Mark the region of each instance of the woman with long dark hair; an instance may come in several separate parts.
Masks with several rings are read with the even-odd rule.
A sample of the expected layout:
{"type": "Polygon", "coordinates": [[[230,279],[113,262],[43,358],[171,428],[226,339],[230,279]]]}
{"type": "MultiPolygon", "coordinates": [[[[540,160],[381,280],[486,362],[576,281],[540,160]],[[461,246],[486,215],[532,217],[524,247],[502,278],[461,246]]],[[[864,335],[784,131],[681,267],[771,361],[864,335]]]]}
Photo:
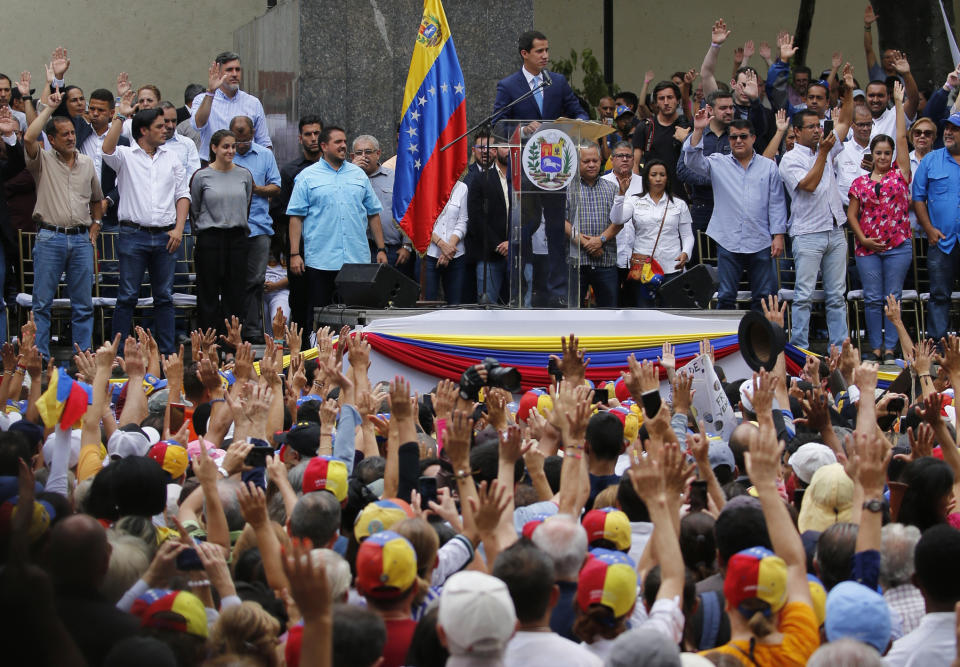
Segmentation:
{"type": "Polygon", "coordinates": [[[242,320],[246,312],[245,302],[247,278],[248,215],[254,184],[252,175],[248,170],[233,163],[236,139],[230,130],[219,130],[211,137],[209,166],[196,172],[191,181],[191,214],[193,227],[196,231],[195,260],[197,279],[198,324],[205,329],[210,327],[222,330],[224,320],[234,315],[242,320]]]}
{"type": "MultiPolygon", "coordinates": [[[[643,263],[652,258],[663,269],[664,281],[682,272],[692,253],[694,242],[691,216],[685,201],[672,196],[672,186],[667,165],[660,159],[650,159],[645,165],[642,175],[643,191],[626,199],[624,203],[624,216],[634,228],[635,236],[631,264],[643,263]]],[[[654,307],[656,300],[642,294],[643,290],[637,290],[638,295],[635,307],[654,307]]]]}

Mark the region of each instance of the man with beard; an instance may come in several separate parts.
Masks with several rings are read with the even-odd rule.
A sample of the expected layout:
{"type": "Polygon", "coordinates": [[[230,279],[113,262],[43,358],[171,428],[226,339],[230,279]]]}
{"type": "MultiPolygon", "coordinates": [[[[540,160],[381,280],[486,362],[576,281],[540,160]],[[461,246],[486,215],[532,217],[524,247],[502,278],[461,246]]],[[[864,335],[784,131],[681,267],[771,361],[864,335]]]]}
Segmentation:
{"type": "MultiPolygon", "coordinates": [[[[893,138],[896,138],[896,111],[895,107],[888,108],[889,100],[889,91],[884,80],[871,80],[866,89],[867,104],[873,118],[873,128],[871,134],[871,139],[881,133],[893,138]]],[[[903,77],[904,85],[904,102],[903,106],[908,128],[916,117],[916,112],[919,101],[919,93],[917,85],[910,71],[910,66],[906,57],[897,51],[897,56],[893,63],[896,70],[903,77]]]]}
{"type": "Polygon", "coordinates": [[[228,51],[218,55],[209,69],[207,90],[194,98],[192,106],[193,115],[192,120],[193,125],[201,134],[200,147],[206,151],[213,133],[222,129],[228,129],[233,118],[237,116],[247,116],[253,120],[255,129],[254,140],[259,145],[272,148],[262,104],[257,98],[241,90],[242,68],[239,55],[228,51]]]}
{"type": "MultiPolygon", "coordinates": [[[[290,250],[289,239],[289,219],[285,212],[293,190],[295,178],[301,171],[314,164],[320,159],[319,137],[323,129],[323,122],[318,115],[309,114],[300,118],[298,126],[301,156],[283,166],[280,171],[281,177],[281,195],[273,200],[277,205],[273,212],[276,227],[279,246],[284,253],[290,250]]],[[[289,256],[287,260],[289,287],[290,320],[306,327],[311,320],[307,300],[307,288],[304,275],[295,273],[289,270],[289,256]]],[[[302,240],[297,251],[302,255],[304,251],[302,240]]]]}
{"type": "MultiPolygon", "coordinates": [[[[188,181],[196,171],[200,169],[200,157],[195,143],[177,131],[177,109],[171,101],[163,101],[160,105],[163,112],[166,141],[165,146],[173,151],[180,159],[184,166],[188,181]]],[[[205,155],[209,148],[205,147],[205,155]]]]}
{"type": "Polygon", "coordinates": [[[477,302],[494,304],[504,301],[501,297],[503,287],[507,280],[507,258],[509,251],[510,180],[509,175],[510,147],[494,148],[496,158],[492,167],[485,170],[473,180],[468,193],[468,223],[465,245],[468,261],[476,265],[476,286],[477,302]]]}
{"type": "MultiPolygon", "coordinates": [[[[711,115],[709,124],[703,134],[703,153],[705,157],[715,153],[730,154],[730,146],[728,128],[734,117],[734,103],[732,95],[726,91],[716,90],[708,96],[706,102],[708,111],[711,115]]],[[[694,233],[705,232],[713,212],[714,201],[713,188],[709,179],[691,170],[682,158],[677,163],[677,176],[687,187],[690,194],[690,202],[689,206],[694,233]]],[[[699,263],[699,244],[695,243],[691,260],[691,266],[699,263]]]]}
{"type": "MultiPolygon", "coordinates": [[[[381,204],[366,174],[361,168],[346,160],[347,154],[346,134],[342,128],[328,125],[321,133],[319,139],[322,158],[296,177],[287,212],[290,217],[289,241],[290,257],[289,270],[296,274],[306,274],[308,293],[308,316],[313,314],[315,308],[332,304],[336,274],[346,263],[368,263],[370,257],[366,231],[369,225],[375,242],[377,263],[387,263],[380,218],[381,204]],[[304,252],[299,252],[302,232],[304,252]]],[[[312,317],[302,325],[313,329],[312,317]]]]}
{"type": "MultiPolygon", "coordinates": [[[[643,164],[653,158],[661,159],[667,165],[668,183],[676,183],[676,166],[681,153],[683,143],[690,131],[690,121],[680,114],[680,104],[681,94],[678,86],[671,81],[661,81],[655,86],[653,94],[657,107],[657,114],[653,119],[649,119],[639,125],[634,132],[632,141],[634,150],[634,173],[641,173],[643,164]]],[[[672,192],[677,196],[686,199],[685,192],[672,192]]]]}

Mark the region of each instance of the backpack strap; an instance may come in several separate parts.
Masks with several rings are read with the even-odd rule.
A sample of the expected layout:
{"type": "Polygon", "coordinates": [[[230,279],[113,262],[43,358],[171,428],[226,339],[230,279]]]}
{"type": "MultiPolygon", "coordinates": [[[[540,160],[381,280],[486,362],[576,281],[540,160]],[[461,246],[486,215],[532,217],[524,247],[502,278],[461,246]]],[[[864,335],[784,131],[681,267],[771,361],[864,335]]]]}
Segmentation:
{"type": "Polygon", "coordinates": [[[723,610],[720,604],[718,592],[710,591],[701,595],[702,623],[701,634],[698,647],[701,650],[708,650],[716,647],[723,610]]]}

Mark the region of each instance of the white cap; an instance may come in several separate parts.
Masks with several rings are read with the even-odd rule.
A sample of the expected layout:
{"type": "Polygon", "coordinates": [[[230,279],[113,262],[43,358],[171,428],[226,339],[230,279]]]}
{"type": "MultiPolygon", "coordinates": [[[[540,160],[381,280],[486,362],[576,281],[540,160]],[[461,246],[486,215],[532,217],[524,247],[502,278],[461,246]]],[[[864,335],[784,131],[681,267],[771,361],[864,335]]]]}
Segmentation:
{"type": "Polygon", "coordinates": [[[496,577],[475,571],[465,571],[455,574],[446,581],[440,597],[437,625],[443,627],[451,655],[499,655],[515,632],[516,620],[514,605],[505,583],[496,577]]]}
{"type": "Polygon", "coordinates": [[[810,442],[801,446],[790,457],[788,462],[796,475],[803,483],[809,484],[815,472],[820,468],[837,462],[836,455],[830,447],[820,443],[810,442]]]}
{"type": "MultiPolygon", "coordinates": [[[[78,429],[71,430],[69,468],[73,468],[77,465],[81,448],[81,435],[82,431],[78,429]]],[[[46,438],[42,449],[45,463],[49,468],[52,460],[54,449],[54,443],[56,436],[56,429],[46,438]]]]}
{"type": "Polygon", "coordinates": [[[148,437],[143,433],[139,431],[126,431],[118,429],[109,438],[107,444],[107,451],[110,457],[125,458],[129,456],[145,456],[151,447],[148,437]]]}

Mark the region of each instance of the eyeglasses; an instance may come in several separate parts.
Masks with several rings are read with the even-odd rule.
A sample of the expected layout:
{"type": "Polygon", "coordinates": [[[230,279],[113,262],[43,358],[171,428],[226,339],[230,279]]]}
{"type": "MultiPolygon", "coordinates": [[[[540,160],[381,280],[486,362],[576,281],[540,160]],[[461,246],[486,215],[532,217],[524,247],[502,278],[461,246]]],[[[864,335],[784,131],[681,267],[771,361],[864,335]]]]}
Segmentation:
{"type": "Polygon", "coordinates": [[[729,135],[730,142],[739,141],[746,141],[751,136],[748,134],[733,134],[729,135]]]}
{"type": "Polygon", "coordinates": [[[628,159],[634,156],[631,155],[633,154],[614,154],[611,156],[615,159],[628,159]]]}
{"type": "Polygon", "coordinates": [[[373,155],[377,153],[379,151],[372,149],[364,149],[355,151],[356,156],[357,155],[373,155]]]}
{"type": "Polygon", "coordinates": [[[929,137],[935,136],[935,131],[931,130],[916,130],[912,133],[916,136],[929,137]]]}

